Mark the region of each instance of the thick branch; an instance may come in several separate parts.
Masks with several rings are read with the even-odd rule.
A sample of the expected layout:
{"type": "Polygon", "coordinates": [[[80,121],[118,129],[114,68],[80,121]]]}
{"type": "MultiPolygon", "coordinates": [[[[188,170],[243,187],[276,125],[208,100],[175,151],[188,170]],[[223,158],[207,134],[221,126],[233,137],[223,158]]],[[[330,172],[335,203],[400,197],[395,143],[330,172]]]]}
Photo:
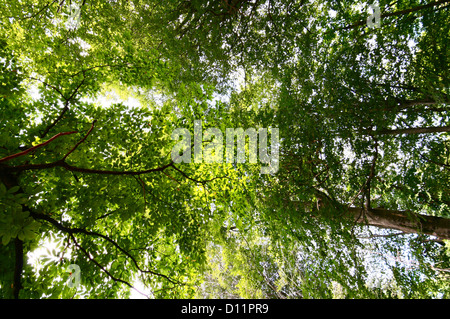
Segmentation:
{"type": "Polygon", "coordinates": [[[401,101],[399,106],[396,108],[400,110],[406,109],[417,105],[433,105],[438,103],[437,101],[430,99],[423,99],[421,100],[405,100],[401,101]]]}
{"type": "Polygon", "coordinates": [[[435,236],[442,239],[450,239],[450,219],[441,217],[422,215],[404,211],[392,210],[388,210],[380,208],[373,208],[363,211],[363,209],[355,207],[349,207],[345,213],[349,217],[355,222],[383,228],[394,229],[408,233],[420,233],[435,236]]]}
{"type": "Polygon", "coordinates": [[[22,156],[23,156],[35,150],[48,144],[59,137],[64,135],[68,135],[73,134],[78,132],[75,131],[71,131],[73,132],[65,132],[59,133],[54,136],[45,142],[42,143],[28,149],[19,153],[14,154],[0,159],[0,163],[6,161],[22,156]]]}
{"type": "MultiPolygon", "coordinates": [[[[314,214],[314,216],[320,216],[323,210],[329,211],[331,209],[337,212],[342,212],[337,217],[346,219],[350,222],[390,229],[395,229],[407,233],[414,233],[432,235],[442,239],[450,239],[450,219],[448,218],[424,215],[408,211],[390,210],[379,208],[375,208],[347,207],[339,204],[335,199],[331,198],[326,194],[320,190],[316,190],[316,196],[321,202],[321,206],[314,214]]],[[[288,203],[298,209],[306,209],[301,204],[293,202],[288,203]]]]}
{"type": "Polygon", "coordinates": [[[427,127],[415,128],[395,129],[391,130],[387,129],[374,132],[375,135],[390,135],[411,134],[422,134],[431,133],[446,132],[450,132],[450,126],[444,126],[442,127],[427,127]]]}
{"type": "Polygon", "coordinates": [[[111,175],[127,175],[131,176],[136,175],[141,175],[154,172],[162,171],[171,166],[172,166],[172,162],[163,166],[157,168],[138,171],[120,171],[106,170],[87,168],[83,168],[71,165],[66,162],[62,160],[59,160],[54,162],[41,164],[30,164],[15,166],[6,166],[2,169],[11,172],[19,172],[29,170],[39,170],[60,167],[73,172],[78,172],[90,174],[111,175]]]}

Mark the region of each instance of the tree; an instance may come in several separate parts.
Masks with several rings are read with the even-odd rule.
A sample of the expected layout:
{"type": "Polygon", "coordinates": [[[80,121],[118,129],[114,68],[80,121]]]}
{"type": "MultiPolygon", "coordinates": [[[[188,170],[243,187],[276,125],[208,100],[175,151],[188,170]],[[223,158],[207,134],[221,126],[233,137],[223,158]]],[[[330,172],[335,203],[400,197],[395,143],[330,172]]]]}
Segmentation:
{"type": "Polygon", "coordinates": [[[127,298],[136,279],[146,286],[144,295],[155,298],[230,296],[275,298],[388,297],[448,297],[449,220],[448,129],[448,1],[379,2],[381,27],[372,29],[366,25],[367,8],[352,1],[334,2],[268,0],[246,1],[80,1],[74,10],[66,1],[1,1],[1,110],[0,181],[1,293],[3,298],[127,298]],[[280,170],[274,175],[260,174],[261,163],[175,163],[171,157],[173,130],[184,127],[193,133],[195,120],[202,120],[204,128],[280,128],[280,170]],[[416,262],[411,269],[403,266],[398,253],[395,265],[384,261],[393,274],[382,288],[370,282],[370,266],[384,267],[382,261],[394,253],[403,252],[416,262]],[[31,266],[28,262],[32,252],[49,240],[56,248],[31,266]],[[77,264],[82,273],[79,289],[68,286],[68,265],[77,264]],[[372,254],[381,254],[381,260],[367,264],[372,254]],[[119,96],[120,100],[108,104],[107,96],[119,96]],[[242,86],[232,76],[242,72],[242,86]],[[130,97],[139,102],[137,106],[126,105],[130,97]],[[379,231],[369,225],[388,229],[379,231]]]}

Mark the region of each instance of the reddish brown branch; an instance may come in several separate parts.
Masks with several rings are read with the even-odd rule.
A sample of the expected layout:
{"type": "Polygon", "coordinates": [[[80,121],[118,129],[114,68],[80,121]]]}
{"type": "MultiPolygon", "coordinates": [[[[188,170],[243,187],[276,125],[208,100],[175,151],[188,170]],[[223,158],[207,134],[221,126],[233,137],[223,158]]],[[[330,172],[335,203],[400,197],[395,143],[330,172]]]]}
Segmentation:
{"type": "Polygon", "coordinates": [[[165,172],[162,173],[164,174],[171,179],[180,184],[180,182],[165,172]]]}
{"type": "Polygon", "coordinates": [[[77,131],[74,131],[70,132],[65,132],[59,133],[54,136],[45,142],[42,143],[28,149],[19,153],[14,154],[0,159],[0,163],[6,161],[22,156],[23,156],[35,150],[48,144],[59,137],[64,135],[68,135],[72,134],[77,133],[77,131]]]}
{"type": "MultiPolygon", "coordinates": [[[[0,167],[3,170],[11,172],[19,172],[29,170],[39,170],[60,167],[72,172],[78,172],[92,174],[115,175],[120,175],[137,176],[154,172],[162,172],[172,179],[180,183],[178,181],[169,175],[163,172],[166,168],[172,167],[186,178],[197,183],[205,184],[220,178],[227,178],[227,176],[217,177],[207,180],[198,180],[191,177],[175,166],[173,162],[167,164],[156,168],[138,171],[120,171],[106,170],[87,168],[83,168],[71,165],[66,162],[66,158],[81,144],[83,143],[92,131],[96,121],[94,121],[91,126],[91,127],[84,137],[61,159],[50,163],[36,164],[27,164],[15,166],[6,166],[0,167]]],[[[36,148],[51,142],[51,140],[56,138],[60,135],[76,133],[77,132],[70,132],[68,133],[60,133],[48,141],[41,144],[35,147],[15,155],[10,156],[0,160],[0,162],[25,154],[36,148]]]]}

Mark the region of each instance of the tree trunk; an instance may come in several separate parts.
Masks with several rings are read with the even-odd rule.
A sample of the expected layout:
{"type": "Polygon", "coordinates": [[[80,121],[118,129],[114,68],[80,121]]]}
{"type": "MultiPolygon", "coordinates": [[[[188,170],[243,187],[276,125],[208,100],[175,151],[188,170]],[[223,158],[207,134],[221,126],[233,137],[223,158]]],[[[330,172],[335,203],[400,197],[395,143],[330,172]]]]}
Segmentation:
{"type": "Polygon", "coordinates": [[[24,258],[23,243],[19,238],[15,238],[15,267],[14,274],[13,293],[14,299],[19,299],[19,295],[20,291],[23,287],[22,288],[21,276],[22,278],[23,266],[24,258]]]}
{"type": "Polygon", "coordinates": [[[421,215],[414,213],[409,213],[405,211],[389,210],[378,208],[366,210],[365,212],[362,208],[350,207],[347,211],[349,217],[355,222],[369,225],[379,227],[398,230],[408,233],[419,233],[436,236],[441,239],[450,239],[450,219],[446,218],[431,216],[421,215]]]}

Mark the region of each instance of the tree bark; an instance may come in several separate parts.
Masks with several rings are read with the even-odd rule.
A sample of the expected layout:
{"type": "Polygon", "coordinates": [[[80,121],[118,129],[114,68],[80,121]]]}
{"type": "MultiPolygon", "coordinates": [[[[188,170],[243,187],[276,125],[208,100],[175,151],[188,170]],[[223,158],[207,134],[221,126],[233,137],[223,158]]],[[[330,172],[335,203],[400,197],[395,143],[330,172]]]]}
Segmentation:
{"type": "Polygon", "coordinates": [[[23,243],[19,238],[15,238],[15,268],[14,272],[13,293],[14,299],[19,299],[19,294],[22,287],[21,276],[22,278],[23,264],[24,258],[23,243]]]}
{"type": "Polygon", "coordinates": [[[410,134],[414,134],[431,133],[446,132],[450,132],[450,126],[445,126],[441,127],[428,127],[412,128],[400,129],[386,130],[382,130],[374,133],[377,135],[391,135],[410,134]]]}
{"type": "Polygon", "coordinates": [[[421,215],[414,213],[409,213],[405,211],[389,210],[378,208],[372,208],[368,210],[364,210],[360,208],[353,207],[349,207],[346,213],[350,219],[355,222],[383,228],[399,230],[408,233],[419,233],[436,236],[441,239],[450,239],[450,219],[441,217],[421,215]]]}

